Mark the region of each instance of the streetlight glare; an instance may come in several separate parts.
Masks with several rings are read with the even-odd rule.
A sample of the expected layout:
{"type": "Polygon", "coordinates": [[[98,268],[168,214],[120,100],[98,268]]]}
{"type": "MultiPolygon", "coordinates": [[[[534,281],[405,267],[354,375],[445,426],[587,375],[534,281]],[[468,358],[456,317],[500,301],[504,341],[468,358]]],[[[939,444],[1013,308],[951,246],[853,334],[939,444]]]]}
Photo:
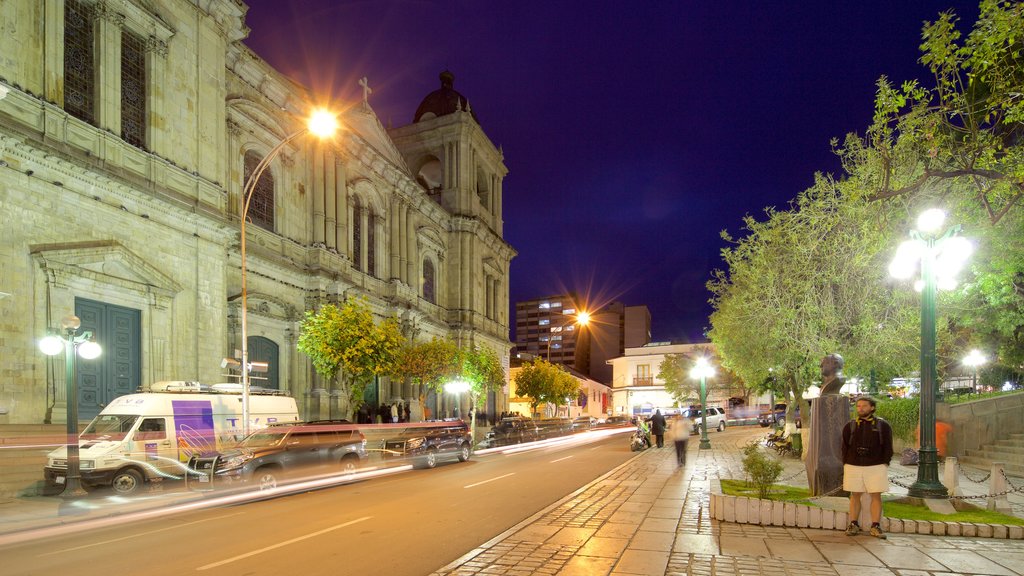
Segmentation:
{"type": "Polygon", "coordinates": [[[971,242],[962,236],[954,236],[943,241],[939,246],[939,250],[936,256],[936,265],[937,273],[948,276],[952,276],[958,273],[963,267],[973,251],[973,246],[971,242]]]}
{"type": "Polygon", "coordinates": [[[317,109],[311,115],[308,121],[308,128],[311,133],[320,138],[329,138],[333,136],[338,129],[338,123],[337,116],[325,109],[317,109]]]}
{"type": "Polygon", "coordinates": [[[58,354],[64,350],[64,342],[60,337],[51,334],[43,338],[39,342],[39,348],[46,356],[53,356],[58,354]]]}
{"type": "Polygon", "coordinates": [[[917,229],[922,232],[933,232],[938,230],[943,224],[945,220],[945,214],[942,210],[935,208],[924,211],[920,214],[917,220],[917,229]]]}
{"type": "Polygon", "coordinates": [[[577,323],[582,326],[588,325],[590,319],[590,315],[587,311],[582,311],[577,314],[577,323]]]}
{"type": "Polygon", "coordinates": [[[925,248],[922,242],[918,240],[908,240],[901,243],[897,249],[897,252],[889,266],[889,272],[892,277],[898,279],[907,279],[915,275],[918,263],[922,256],[925,248]]]}
{"type": "Polygon", "coordinates": [[[78,354],[84,359],[89,360],[97,358],[102,354],[102,350],[99,344],[93,340],[83,342],[78,348],[78,354]]]}
{"type": "Polygon", "coordinates": [[[690,377],[694,379],[707,378],[713,377],[715,374],[715,369],[710,364],[706,357],[699,357],[696,361],[695,365],[691,368],[690,377]]]}
{"type": "Polygon", "coordinates": [[[468,391],[471,388],[468,382],[461,380],[455,380],[449,382],[444,385],[445,391],[451,393],[459,393],[468,391]]]}
{"type": "Polygon", "coordinates": [[[967,356],[965,356],[963,360],[963,364],[972,367],[976,367],[981,365],[986,362],[986,358],[980,351],[976,349],[972,349],[967,356]]]}

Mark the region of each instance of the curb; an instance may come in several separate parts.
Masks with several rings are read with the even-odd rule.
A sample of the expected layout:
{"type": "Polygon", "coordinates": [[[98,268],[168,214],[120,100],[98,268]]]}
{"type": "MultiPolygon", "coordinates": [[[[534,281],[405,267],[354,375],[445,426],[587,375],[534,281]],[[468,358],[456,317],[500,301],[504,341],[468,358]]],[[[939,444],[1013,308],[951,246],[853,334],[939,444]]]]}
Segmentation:
{"type": "MultiPolygon", "coordinates": [[[[716,520],[733,523],[833,530],[845,530],[848,520],[848,512],[828,510],[803,504],[724,495],[718,480],[712,480],[710,514],[716,520]]],[[[914,534],[1024,540],[1024,526],[1018,525],[984,524],[963,522],[920,521],[883,517],[880,525],[885,532],[897,534],[914,534]]]]}
{"type": "Polygon", "coordinates": [[[642,451],[619,465],[572,492],[492,538],[444,566],[436,569],[431,574],[443,573],[456,570],[461,566],[517,532],[538,520],[548,513],[597,484],[604,481],[621,469],[629,465],[642,456],[648,453],[648,451],[642,451]]]}

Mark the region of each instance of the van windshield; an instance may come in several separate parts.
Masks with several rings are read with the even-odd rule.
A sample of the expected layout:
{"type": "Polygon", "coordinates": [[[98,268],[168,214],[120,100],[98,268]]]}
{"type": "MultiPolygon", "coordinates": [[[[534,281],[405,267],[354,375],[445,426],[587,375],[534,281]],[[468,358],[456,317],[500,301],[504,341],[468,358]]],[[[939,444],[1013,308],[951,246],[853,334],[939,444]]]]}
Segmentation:
{"type": "Polygon", "coordinates": [[[126,435],[132,428],[139,417],[138,415],[119,415],[101,414],[94,419],[82,433],[80,437],[87,440],[106,440],[119,441],[124,439],[126,435]]]}

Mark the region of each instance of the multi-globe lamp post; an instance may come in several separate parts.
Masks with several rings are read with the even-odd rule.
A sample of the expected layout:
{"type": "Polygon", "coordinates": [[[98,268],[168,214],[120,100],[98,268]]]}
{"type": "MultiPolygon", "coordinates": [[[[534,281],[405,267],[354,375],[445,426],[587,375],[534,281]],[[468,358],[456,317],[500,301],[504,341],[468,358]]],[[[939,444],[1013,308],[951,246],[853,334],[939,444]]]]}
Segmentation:
{"type": "Polygon", "coordinates": [[[977,349],[973,349],[963,358],[962,363],[972,369],[972,391],[977,393],[977,377],[979,367],[987,362],[987,358],[977,349]]]}
{"type": "Polygon", "coordinates": [[[699,380],[700,386],[701,416],[701,426],[700,424],[701,435],[699,449],[710,449],[711,447],[707,432],[706,406],[707,400],[707,394],[706,379],[714,376],[715,372],[714,368],[710,363],[707,358],[702,356],[697,359],[689,374],[691,378],[699,380]]]}
{"type": "Polygon", "coordinates": [[[96,359],[103,351],[91,332],[87,331],[77,334],[82,322],[77,316],[69,315],[61,319],[61,330],[57,333],[51,333],[39,341],[40,351],[49,356],[54,356],[63,352],[65,356],[65,378],[67,411],[66,416],[66,427],[67,435],[66,446],[67,454],[66,461],[67,469],[63,494],[67,497],[77,497],[86,495],[81,483],[78,432],[78,410],[76,362],[76,354],[87,360],[96,359]]]}
{"type": "Polygon", "coordinates": [[[277,157],[287,144],[306,133],[310,133],[322,140],[333,137],[338,129],[337,116],[332,112],[322,109],[316,109],[308,118],[304,127],[285,137],[258,163],[243,186],[240,220],[241,309],[240,315],[241,323],[241,374],[243,417],[243,434],[247,436],[250,430],[249,403],[251,365],[248,356],[246,240],[246,223],[253,192],[263,173],[273,160],[277,157]]]}
{"type": "Polygon", "coordinates": [[[901,243],[889,268],[890,275],[898,279],[914,278],[919,268],[921,274],[914,287],[921,292],[920,413],[920,447],[917,479],[908,490],[908,495],[920,498],[945,498],[949,492],[938,480],[938,462],[935,427],[937,391],[936,364],[936,293],[939,289],[950,290],[956,287],[955,277],[963,267],[972,251],[971,242],[959,235],[961,227],[957,225],[944,228],[945,213],[938,209],[928,209],[919,216],[916,229],[910,231],[910,239],[901,243]]]}

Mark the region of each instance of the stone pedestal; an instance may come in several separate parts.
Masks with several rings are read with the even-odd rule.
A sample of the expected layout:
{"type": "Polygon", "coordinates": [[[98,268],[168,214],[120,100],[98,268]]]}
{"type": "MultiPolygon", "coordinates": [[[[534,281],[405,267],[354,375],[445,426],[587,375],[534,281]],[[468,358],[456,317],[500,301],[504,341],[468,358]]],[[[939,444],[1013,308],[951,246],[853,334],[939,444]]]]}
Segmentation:
{"type": "Polygon", "coordinates": [[[842,485],[843,472],[842,453],[842,429],[850,419],[850,403],[848,397],[836,395],[824,395],[814,400],[811,411],[811,432],[807,447],[806,467],[809,485],[812,495],[816,496],[828,493],[842,485]]]}

